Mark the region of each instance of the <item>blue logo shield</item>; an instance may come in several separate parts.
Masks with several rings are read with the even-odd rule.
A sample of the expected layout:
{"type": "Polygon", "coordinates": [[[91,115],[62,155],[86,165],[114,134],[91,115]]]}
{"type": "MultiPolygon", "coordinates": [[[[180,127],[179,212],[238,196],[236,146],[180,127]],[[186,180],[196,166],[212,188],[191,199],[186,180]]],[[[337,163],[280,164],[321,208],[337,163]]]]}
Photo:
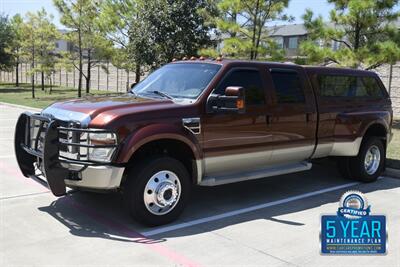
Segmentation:
{"type": "Polygon", "coordinates": [[[361,192],[355,191],[346,192],[341,198],[336,215],[325,215],[321,216],[321,230],[320,234],[321,242],[321,254],[386,254],[386,244],[387,240],[386,217],[383,215],[370,215],[371,206],[369,206],[366,198],[361,192]]]}

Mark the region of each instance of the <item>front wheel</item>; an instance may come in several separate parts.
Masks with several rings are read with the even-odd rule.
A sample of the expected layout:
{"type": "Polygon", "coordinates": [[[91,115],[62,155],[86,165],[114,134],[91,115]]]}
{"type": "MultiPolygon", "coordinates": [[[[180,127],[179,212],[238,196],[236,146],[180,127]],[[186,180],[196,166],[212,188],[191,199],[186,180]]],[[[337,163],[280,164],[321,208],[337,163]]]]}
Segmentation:
{"type": "Polygon", "coordinates": [[[191,186],[189,173],[183,164],[176,159],[164,156],[160,156],[148,160],[137,165],[129,171],[126,185],[124,189],[124,197],[128,208],[132,216],[138,221],[147,225],[153,226],[165,224],[177,219],[182,212],[189,198],[191,186]]]}
{"type": "Polygon", "coordinates": [[[372,136],[373,137],[367,137],[363,142],[360,148],[358,155],[354,157],[343,158],[339,159],[339,169],[344,177],[365,182],[372,182],[376,180],[382,173],[384,169],[386,155],[385,151],[384,144],[380,138],[372,136]]]}

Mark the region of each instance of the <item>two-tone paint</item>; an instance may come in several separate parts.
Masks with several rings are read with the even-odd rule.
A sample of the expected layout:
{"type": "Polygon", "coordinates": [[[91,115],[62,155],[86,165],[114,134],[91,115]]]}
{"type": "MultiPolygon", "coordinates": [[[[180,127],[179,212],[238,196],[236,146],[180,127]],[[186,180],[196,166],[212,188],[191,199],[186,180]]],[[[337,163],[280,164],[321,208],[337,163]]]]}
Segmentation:
{"type": "MultiPolygon", "coordinates": [[[[113,178],[112,186],[104,186],[105,189],[115,189],[121,186],[125,169],[129,167],[131,160],[141,148],[153,142],[173,140],[191,151],[193,184],[218,185],[218,179],[241,176],[253,179],[265,176],[262,170],[269,169],[275,174],[280,174],[279,167],[306,161],[310,159],[331,156],[352,156],[357,155],[362,140],[367,131],[376,131],[383,134],[386,141],[390,139],[392,116],[391,103],[388,96],[380,99],[358,99],[349,101],[342,99],[326,99],[320,95],[316,76],[323,73],[370,76],[377,77],[371,72],[347,69],[320,67],[304,67],[292,64],[228,60],[216,61],[193,60],[174,62],[169,64],[221,64],[220,70],[200,96],[195,100],[178,102],[166,99],[153,99],[137,97],[131,94],[115,97],[98,97],[55,103],[41,113],[67,118],[72,116],[81,117],[87,127],[113,130],[117,133],[120,141],[117,153],[112,164],[122,169],[108,176],[113,178]],[[230,113],[207,112],[207,101],[209,96],[218,85],[232,69],[255,69],[261,72],[266,105],[258,106],[247,106],[244,114],[230,113]],[[270,72],[271,68],[288,69],[299,73],[305,97],[305,103],[278,104],[270,72]],[[197,121],[198,127],[192,128],[197,121]],[[214,182],[208,183],[211,178],[214,182]]],[[[67,185],[87,187],[93,187],[95,176],[89,182],[81,181],[66,181],[67,185]]],[[[306,163],[304,170],[311,167],[306,163]]]]}

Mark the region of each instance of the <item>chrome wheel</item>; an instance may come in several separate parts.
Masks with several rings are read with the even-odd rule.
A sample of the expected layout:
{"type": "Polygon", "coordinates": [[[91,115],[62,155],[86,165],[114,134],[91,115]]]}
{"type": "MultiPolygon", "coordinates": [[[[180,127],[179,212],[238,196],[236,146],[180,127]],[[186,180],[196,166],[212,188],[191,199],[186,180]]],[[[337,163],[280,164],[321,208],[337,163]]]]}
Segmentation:
{"type": "Polygon", "coordinates": [[[172,172],[167,170],[163,170],[155,174],[150,178],[145,187],[144,194],[144,203],[146,207],[152,214],[159,215],[163,215],[169,213],[175,207],[179,200],[181,193],[181,185],[179,180],[176,174],[172,172]]]}
{"type": "Polygon", "coordinates": [[[381,154],[379,149],[377,146],[373,145],[367,151],[364,162],[364,167],[367,174],[372,175],[378,170],[380,164],[381,158],[381,154]]]}

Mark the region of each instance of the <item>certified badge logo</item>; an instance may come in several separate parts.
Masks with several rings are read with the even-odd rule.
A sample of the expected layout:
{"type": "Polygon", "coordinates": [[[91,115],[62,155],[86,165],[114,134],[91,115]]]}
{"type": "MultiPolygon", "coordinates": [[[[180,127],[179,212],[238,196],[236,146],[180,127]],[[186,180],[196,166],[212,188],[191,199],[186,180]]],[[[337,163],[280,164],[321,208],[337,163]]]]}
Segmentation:
{"type": "Polygon", "coordinates": [[[339,202],[339,207],[337,212],[338,216],[343,216],[349,219],[355,219],[360,218],[364,216],[368,216],[370,212],[370,206],[368,206],[368,204],[367,200],[363,194],[361,192],[357,191],[349,191],[342,195],[342,196],[339,202]]]}
{"type": "Polygon", "coordinates": [[[320,235],[321,243],[321,254],[386,254],[386,217],[383,215],[370,215],[371,206],[369,206],[366,197],[360,191],[348,191],[340,198],[338,211],[336,215],[325,215],[321,216],[321,231],[320,235]]]}

